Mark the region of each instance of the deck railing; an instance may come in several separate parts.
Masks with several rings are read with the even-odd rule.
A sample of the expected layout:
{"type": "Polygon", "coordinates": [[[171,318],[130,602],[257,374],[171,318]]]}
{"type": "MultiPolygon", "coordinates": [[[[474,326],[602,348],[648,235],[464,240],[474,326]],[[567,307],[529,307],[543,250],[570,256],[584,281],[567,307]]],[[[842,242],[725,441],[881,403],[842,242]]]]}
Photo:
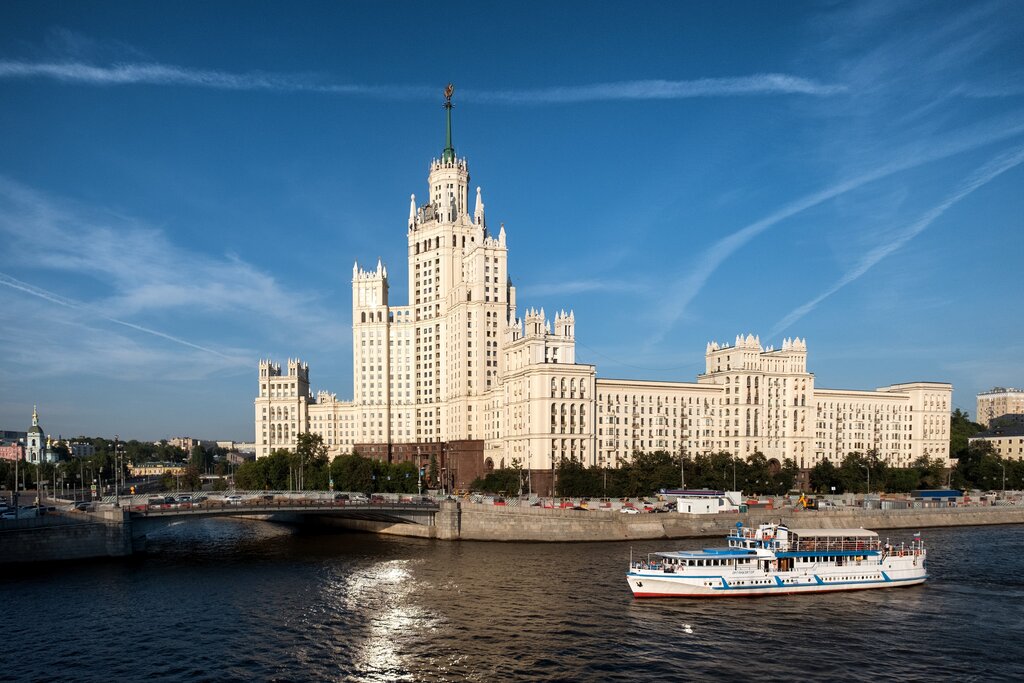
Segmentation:
{"type": "Polygon", "coordinates": [[[796,551],[853,551],[862,550],[879,551],[881,548],[881,543],[878,539],[862,540],[852,540],[848,539],[840,540],[828,540],[815,539],[811,540],[798,540],[791,543],[791,550],[796,551]]]}

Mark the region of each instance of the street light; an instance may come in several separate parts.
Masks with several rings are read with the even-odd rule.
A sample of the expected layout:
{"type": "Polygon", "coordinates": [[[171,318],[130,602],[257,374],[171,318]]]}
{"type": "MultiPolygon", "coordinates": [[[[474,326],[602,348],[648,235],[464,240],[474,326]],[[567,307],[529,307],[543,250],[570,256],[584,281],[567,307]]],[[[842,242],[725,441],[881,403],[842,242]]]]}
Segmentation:
{"type": "Polygon", "coordinates": [[[114,447],[114,463],[116,468],[114,480],[115,492],[115,507],[120,508],[120,489],[119,484],[120,464],[118,448],[119,436],[115,434],[114,447]]]}
{"type": "Polygon", "coordinates": [[[1000,460],[1000,466],[1002,469],[1002,497],[1005,498],[1006,494],[1006,479],[1005,464],[1000,460]]]}

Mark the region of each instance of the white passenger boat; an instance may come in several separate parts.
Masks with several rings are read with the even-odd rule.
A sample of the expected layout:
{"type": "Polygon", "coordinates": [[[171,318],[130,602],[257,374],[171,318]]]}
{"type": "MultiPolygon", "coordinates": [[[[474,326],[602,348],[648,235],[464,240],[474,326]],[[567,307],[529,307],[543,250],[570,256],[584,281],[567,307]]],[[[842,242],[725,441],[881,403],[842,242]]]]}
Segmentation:
{"type": "Polygon", "coordinates": [[[791,529],[781,523],[764,523],[755,528],[745,527],[738,521],[736,530],[727,537],[727,547],[690,551],[673,551],[652,553],[644,560],[636,561],[631,557],[627,581],[635,597],[718,597],[805,593],[882,588],[920,584],[926,580],[926,551],[918,533],[911,542],[895,545],[881,542],[876,532],[863,529],[791,529]]]}

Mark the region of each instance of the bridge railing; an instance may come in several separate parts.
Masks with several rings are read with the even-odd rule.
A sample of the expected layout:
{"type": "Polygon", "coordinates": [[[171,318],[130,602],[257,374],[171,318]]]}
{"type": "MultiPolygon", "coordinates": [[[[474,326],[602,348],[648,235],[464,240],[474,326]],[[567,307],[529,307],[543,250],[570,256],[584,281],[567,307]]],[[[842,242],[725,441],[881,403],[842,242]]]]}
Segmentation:
{"type": "Polygon", "coordinates": [[[218,493],[201,492],[170,494],[162,496],[122,496],[119,500],[112,496],[104,498],[104,502],[112,504],[119,503],[121,507],[137,513],[152,513],[196,510],[229,509],[239,507],[250,509],[255,508],[279,509],[320,507],[327,508],[342,508],[347,506],[372,507],[376,505],[398,505],[419,508],[436,506],[437,502],[434,498],[404,494],[378,494],[368,495],[313,491],[298,492],[294,491],[227,491],[218,493]]]}

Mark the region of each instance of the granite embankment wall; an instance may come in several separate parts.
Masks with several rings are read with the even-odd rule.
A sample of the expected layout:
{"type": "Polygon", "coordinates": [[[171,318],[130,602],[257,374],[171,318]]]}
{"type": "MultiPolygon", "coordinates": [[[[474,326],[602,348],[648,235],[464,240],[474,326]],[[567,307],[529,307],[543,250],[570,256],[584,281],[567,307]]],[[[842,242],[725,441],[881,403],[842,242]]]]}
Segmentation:
{"type": "Polygon", "coordinates": [[[108,514],[100,513],[93,514],[79,513],[72,515],[47,515],[43,517],[4,523],[0,528],[0,564],[57,561],[104,557],[117,557],[130,555],[132,551],[132,542],[129,525],[124,524],[121,511],[112,511],[108,514]]]}
{"type": "MultiPolygon", "coordinates": [[[[795,512],[784,510],[755,510],[748,514],[688,515],[675,513],[626,515],[614,512],[540,509],[528,507],[506,507],[443,501],[432,525],[390,523],[322,517],[317,520],[321,524],[365,532],[445,540],[543,542],[581,542],[722,537],[740,521],[749,526],[768,521],[782,521],[794,528],[865,528],[877,530],[1004,524],[1024,524],[1024,506],[894,510],[868,510],[854,509],[825,512],[795,512]]],[[[127,556],[133,552],[131,522],[120,509],[91,514],[55,515],[0,525],[0,564],[127,556]]],[[[139,538],[134,549],[140,549],[145,538],[139,538]]]]}
{"type": "Polygon", "coordinates": [[[457,540],[492,541],[580,542],[693,538],[709,536],[722,537],[740,521],[747,525],[780,520],[794,528],[864,528],[878,530],[1002,524],[1024,524],[1024,506],[891,510],[869,510],[855,509],[824,512],[793,512],[789,510],[755,510],[745,514],[692,515],[674,513],[629,515],[612,512],[546,509],[525,507],[505,507],[445,501],[437,515],[435,527],[421,527],[405,524],[389,525],[370,522],[355,524],[349,521],[338,522],[345,527],[378,533],[457,540]]]}

